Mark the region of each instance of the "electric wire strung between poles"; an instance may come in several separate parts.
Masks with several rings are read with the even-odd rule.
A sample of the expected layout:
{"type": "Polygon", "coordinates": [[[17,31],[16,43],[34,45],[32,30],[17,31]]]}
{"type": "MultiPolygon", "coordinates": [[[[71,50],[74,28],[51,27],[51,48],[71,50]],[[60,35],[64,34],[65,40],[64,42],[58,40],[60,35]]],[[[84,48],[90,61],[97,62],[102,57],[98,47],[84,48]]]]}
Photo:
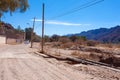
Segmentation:
{"type": "Polygon", "coordinates": [[[59,15],[51,18],[47,20],[51,20],[61,17],[71,14],[83,9],[90,7],[99,3],[103,2],[105,0],[95,0],[91,1],[79,6],[80,7],[77,7],[69,11],[59,15]]]}
{"type": "MultiPolygon", "coordinates": [[[[70,11],[57,16],[51,18],[48,20],[53,19],[54,19],[65,16],[78,11],[85,8],[92,6],[104,1],[105,0],[98,0],[100,1],[94,0],[92,1],[91,1],[79,6],[80,7],[74,8],[74,9],[70,11]]],[[[47,20],[48,21],[47,19],[45,22],[44,17],[44,6],[45,6],[43,2],[42,7],[42,38],[41,47],[41,51],[39,52],[44,53],[44,24],[47,20]]]]}

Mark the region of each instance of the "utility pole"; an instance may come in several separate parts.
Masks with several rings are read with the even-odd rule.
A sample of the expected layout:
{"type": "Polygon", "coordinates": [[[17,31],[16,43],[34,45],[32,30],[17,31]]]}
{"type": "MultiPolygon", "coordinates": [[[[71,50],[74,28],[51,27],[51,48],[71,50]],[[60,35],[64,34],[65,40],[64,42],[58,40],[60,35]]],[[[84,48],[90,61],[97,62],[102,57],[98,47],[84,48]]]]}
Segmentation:
{"type": "Polygon", "coordinates": [[[44,53],[44,2],[42,5],[42,36],[41,49],[41,53],[44,53]]]}
{"type": "Polygon", "coordinates": [[[33,36],[35,23],[35,18],[34,16],[33,26],[31,34],[31,47],[30,48],[34,47],[33,46],[33,36]]]}

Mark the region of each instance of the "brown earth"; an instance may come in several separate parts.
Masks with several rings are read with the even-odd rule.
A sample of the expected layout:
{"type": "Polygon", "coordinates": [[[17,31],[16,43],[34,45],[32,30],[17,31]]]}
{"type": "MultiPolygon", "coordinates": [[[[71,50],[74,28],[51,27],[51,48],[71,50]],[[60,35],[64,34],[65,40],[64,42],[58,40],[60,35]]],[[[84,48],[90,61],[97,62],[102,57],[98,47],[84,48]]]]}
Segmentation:
{"type": "MultiPolygon", "coordinates": [[[[48,59],[41,57],[43,56],[38,56],[33,53],[37,51],[38,50],[29,48],[29,45],[26,45],[23,44],[19,45],[6,45],[0,46],[0,80],[110,80],[106,78],[93,75],[85,72],[86,71],[80,71],[70,67],[69,65],[62,63],[54,59],[48,59]]],[[[111,80],[118,80],[112,78],[111,80]]]]}
{"type": "MultiPolygon", "coordinates": [[[[92,79],[97,78],[102,78],[102,80],[120,80],[120,71],[119,69],[115,70],[117,69],[114,70],[113,68],[103,66],[95,65],[91,65],[87,64],[87,65],[84,64],[71,62],[63,60],[57,60],[53,58],[49,57],[51,58],[47,58],[47,60],[54,64],[58,65],[63,64],[68,66],[71,67],[76,70],[84,73],[87,74],[94,76],[96,76],[92,79]]],[[[97,54],[96,51],[96,50],[94,51],[95,50],[89,51],[74,50],[64,49],[60,49],[56,47],[55,49],[55,47],[51,47],[50,43],[49,45],[48,43],[44,48],[45,52],[48,54],[56,56],[63,58],[66,56],[82,57],[94,60],[99,61],[99,56],[102,56],[100,55],[105,53],[107,54],[103,55],[106,57],[110,57],[107,55],[105,55],[110,53],[108,52],[114,51],[111,53],[115,54],[114,56],[116,55],[119,59],[118,55],[120,54],[116,54],[119,53],[120,51],[119,49],[115,50],[107,49],[106,47],[106,49],[103,47],[104,48],[100,47],[102,48],[97,47],[98,50],[97,50],[97,54]],[[93,54],[91,55],[92,52],[93,53],[98,55],[93,55],[93,54]],[[72,53],[75,53],[75,55],[72,55],[72,53]],[[102,54],[101,52],[102,49],[103,52],[102,54]],[[101,54],[99,54],[100,52],[101,53],[101,54]],[[100,51],[99,53],[99,49],[100,51]],[[117,52],[115,53],[113,52],[117,52]],[[90,54],[91,56],[89,56],[90,54]]],[[[35,42],[34,47],[35,48],[39,48],[39,44],[36,44],[35,42]]],[[[97,49],[96,48],[91,48],[94,49],[97,49]]]]}

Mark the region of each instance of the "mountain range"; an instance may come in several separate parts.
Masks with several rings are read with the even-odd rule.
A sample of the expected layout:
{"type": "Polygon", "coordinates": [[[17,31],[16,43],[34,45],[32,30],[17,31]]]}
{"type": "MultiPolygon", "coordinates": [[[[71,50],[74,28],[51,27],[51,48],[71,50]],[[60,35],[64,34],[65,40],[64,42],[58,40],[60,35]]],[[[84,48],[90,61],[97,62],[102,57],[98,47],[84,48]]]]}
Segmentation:
{"type": "Polygon", "coordinates": [[[118,25],[114,27],[107,29],[109,28],[101,28],[87,31],[84,31],[80,33],[74,34],[70,34],[66,36],[73,36],[71,35],[80,36],[84,36],[89,40],[94,40],[99,41],[105,43],[109,43],[110,42],[115,43],[119,43],[120,41],[120,25],[118,25]]]}

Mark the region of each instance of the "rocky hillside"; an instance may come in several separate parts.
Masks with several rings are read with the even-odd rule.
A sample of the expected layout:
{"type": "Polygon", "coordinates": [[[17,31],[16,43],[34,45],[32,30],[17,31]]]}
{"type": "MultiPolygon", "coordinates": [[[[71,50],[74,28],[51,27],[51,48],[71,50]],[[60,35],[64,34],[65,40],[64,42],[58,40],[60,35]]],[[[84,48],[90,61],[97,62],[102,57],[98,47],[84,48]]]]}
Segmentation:
{"type": "Polygon", "coordinates": [[[0,35],[2,36],[6,36],[8,38],[13,38],[18,39],[16,38],[22,39],[23,37],[24,32],[23,31],[19,29],[15,29],[11,24],[3,22],[0,22],[0,35]]]}
{"type": "Polygon", "coordinates": [[[14,30],[14,28],[11,24],[2,22],[0,22],[0,35],[5,35],[5,30],[14,30]]]}
{"type": "MultiPolygon", "coordinates": [[[[106,42],[119,43],[120,41],[120,26],[119,25],[108,29],[107,28],[103,28],[92,30],[90,30],[85,32],[85,31],[77,34],[73,34],[71,35],[81,36],[85,36],[87,39],[92,40],[97,40],[98,41],[108,43],[106,42]]],[[[70,35],[69,34],[69,36],[70,36],[70,35]]]]}

